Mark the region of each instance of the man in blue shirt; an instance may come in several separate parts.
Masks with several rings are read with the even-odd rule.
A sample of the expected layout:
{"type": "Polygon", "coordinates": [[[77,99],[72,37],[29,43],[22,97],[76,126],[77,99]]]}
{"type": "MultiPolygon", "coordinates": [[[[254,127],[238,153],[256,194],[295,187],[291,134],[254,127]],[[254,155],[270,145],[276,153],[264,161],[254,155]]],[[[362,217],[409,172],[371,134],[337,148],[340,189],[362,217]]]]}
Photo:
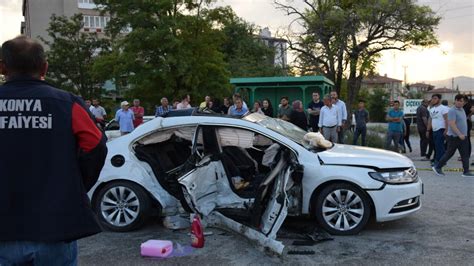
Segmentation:
{"type": "Polygon", "coordinates": [[[133,131],[134,129],[133,122],[134,118],[134,114],[133,113],[129,108],[129,104],[126,100],[121,103],[121,107],[122,108],[117,111],[115,119],[119,123],[121,135],[124,135],[129,133],[133,131]]]}
{"type": "Polygon", "coordinates": [[[400,139],[402,136],[402,132],[403,128],[402,127],[404,113],[399,109],[401,103],[397,100],[393,102],[393,109],[390,109],[388,113],[387,114],[386,119],[388,122],[388,129],[386,141],[385,145],[385,149],[389,149],[391,145],[392,140],[393,142],[395,147],[395,151],[399,153],[399,143],[400,139]]]}
{"type": "Polygon", "coordinates": [[[354,112],[355,126],[355,130],[353,138],[353,145],[356,145],[358,141],[359,136],[361,136],[361,144],[362,146],[366,146],[366,138],[367,126],[366,126],[369,121],[369,114],[367,110],[365,108],[365,101],[363,100],[359,100],[359,104],[358,105],[359,109],[358,110],[354,112]]]}
{"type": "Polygon", "coordinates": [[[159,106],[156,108],[155,117],[162,116],[166,115],[170,110],[173,110],[172,106],[169,106],[168,98],[164,97],[161,100],[161,106],[159,106]]]}
{"type": "Polygon", "coordinates": [[[229,108],[229,114],[233,116],[241,116],[245,115],[248,111],[248,109],[247,108],[243,106],[243,102],[242,98],[238,97],[235,97],[234,100],[234,105],[229,108]]]}

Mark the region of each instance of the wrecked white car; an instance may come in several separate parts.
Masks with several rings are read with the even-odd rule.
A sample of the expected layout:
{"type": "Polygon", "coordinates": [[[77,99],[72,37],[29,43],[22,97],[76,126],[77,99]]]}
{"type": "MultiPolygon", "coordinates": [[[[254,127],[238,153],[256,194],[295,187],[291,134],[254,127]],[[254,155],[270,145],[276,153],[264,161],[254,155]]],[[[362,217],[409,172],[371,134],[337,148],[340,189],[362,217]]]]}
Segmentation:
{"type": "Polygon", "coordinates": [[[317,148],[304,139],[306,132],[284,121],[253,113],[240,119],[213,115],[200,115],[157,118],[141,126],[131,133],[107,143],[109,152],[98,182],[89,193],[94,207],[103,225],[114,231],[127,231],[139,227],[149,215],[171,216],[183,211],[196,212],[246,235],[281,253],[282,245],[274,239],[286,216],[312,216],[319,225],[330,233],[343,235],[354,234],[363,229],[371,216],[377,221],[386,221],[401,218],[419,210],[421,206],[422,183],[411,160],[399,154],[387,151],[355,146],[334,144],[327,148],[317,148]]]}

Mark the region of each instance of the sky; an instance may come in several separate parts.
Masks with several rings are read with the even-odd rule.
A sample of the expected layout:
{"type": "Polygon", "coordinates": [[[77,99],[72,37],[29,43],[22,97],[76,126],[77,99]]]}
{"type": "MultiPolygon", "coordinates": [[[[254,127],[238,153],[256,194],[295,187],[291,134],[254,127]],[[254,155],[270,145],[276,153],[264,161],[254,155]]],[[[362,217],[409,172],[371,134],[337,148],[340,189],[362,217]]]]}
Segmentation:
{"type": "MultiPolygon", "coordinates": [[[[460,76],[474,77],[474,0],[418,0],[419,4],[428,5],[443,18],[436,32],[440,43],[437,47],[423,49],[419,48],[403,52],[395,51],[389,51],[384,53],[377,67],[379,73],[402,80],[404,79],[404,66],[406,66],[407,81],[410,83],[422,81],[439,80],[460,76]]],[[[275,9],[274,0],[217,0],[217,5],[229,5],[233,8],[237,15],[250,22],[261,27],[269,27],[274,36],[288,31],[288,25],[293,21],[294,17],[289,17],[281,10],[275,9]]],[[[21,13],[22,0],[0,0],[0,43],[20,34],[20,24],[23,19],[21,13]]],[[[292,3],[295,7],[304,8],[303,0],[279,0],[292,3]]]]}

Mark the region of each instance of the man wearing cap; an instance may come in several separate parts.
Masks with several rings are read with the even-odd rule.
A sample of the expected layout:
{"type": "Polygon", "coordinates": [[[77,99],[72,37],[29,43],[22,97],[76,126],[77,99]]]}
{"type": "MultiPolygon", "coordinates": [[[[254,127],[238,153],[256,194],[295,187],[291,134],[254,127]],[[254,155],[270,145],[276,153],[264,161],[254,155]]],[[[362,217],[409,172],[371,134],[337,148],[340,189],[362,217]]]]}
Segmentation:
{"type": "Polygon", "coordinates": [[[129,104],[126,100],[121,103],[121,107],[122,108],[117,111],[115,119],[119,124],[121,135],[124,135],[129,133],[133,131],[134,129],[133,120],[134,122],[134,116],[133,111],[129,110],[129,104]]]}

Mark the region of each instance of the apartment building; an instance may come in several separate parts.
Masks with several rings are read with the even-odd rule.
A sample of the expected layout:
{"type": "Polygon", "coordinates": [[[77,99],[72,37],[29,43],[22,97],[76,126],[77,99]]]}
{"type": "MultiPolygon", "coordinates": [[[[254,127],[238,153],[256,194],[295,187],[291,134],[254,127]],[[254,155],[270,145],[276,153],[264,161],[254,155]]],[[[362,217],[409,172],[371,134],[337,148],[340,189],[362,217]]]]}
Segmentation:
{"type": "Polygon", "coordinates": [[[260,32],[259,36],[258,36],[263,43],[269,47],[274,49],[275,53],[275,55],[272,61],[273,64],[282,68],[286,68],[287,66],[287,40],[280,38],[272,37],[271,31],[270,31],[268,27],[263,28],[265,29],[260,30],[260,32]]]}
{"type": "Polygon", "coordinates": [[[46,31],[49,25],[50,17],[54,14],[58,16],[65,16],[69,17],[79,13],[83,14],[84,26],[83,30],[86,32],[103,32],[111,17],[106,16],[101,16],[99,11],[96,9],[97,7],[93,0],[23,0],[22,11],[24,17],[24,21],[21,26],[21,33],[32,38],[37,38],[40,36],[48,40],[47,31],[46,31]]]}

